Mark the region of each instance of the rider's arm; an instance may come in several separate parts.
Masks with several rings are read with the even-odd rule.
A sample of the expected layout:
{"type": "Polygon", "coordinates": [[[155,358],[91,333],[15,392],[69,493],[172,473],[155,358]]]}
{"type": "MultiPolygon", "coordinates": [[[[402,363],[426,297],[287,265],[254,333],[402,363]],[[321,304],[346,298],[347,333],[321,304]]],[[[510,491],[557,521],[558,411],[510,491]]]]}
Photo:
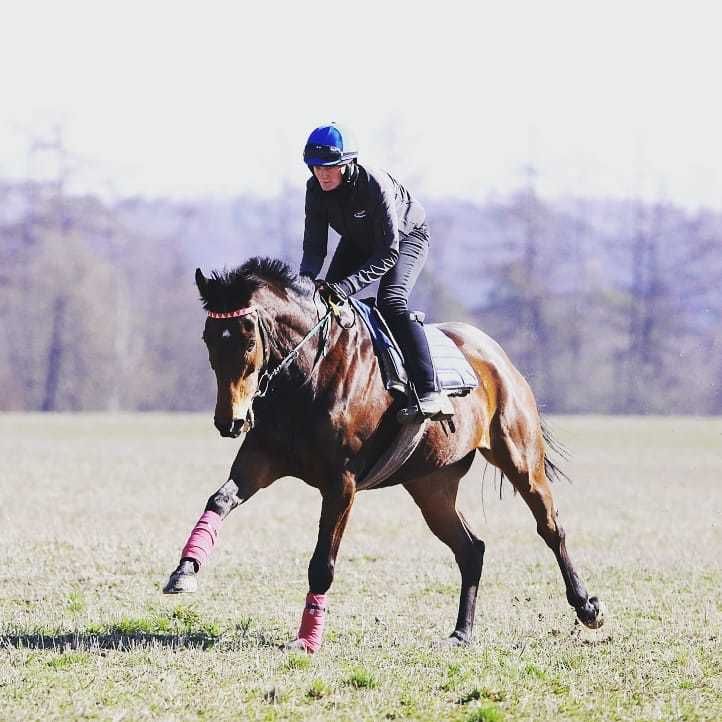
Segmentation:
{"type": "Polygon", "coordinates": [[[373,255],[358,271],[337,283],[346,295],[354,294],[380,278],[396,264],[399,256],[399,241],[398,218],[396,207],[394,188],[390,185],[377,184],[374,190],[378,192],[378,203],[372,216],[373,250],[373,255]]]}
{"type": "Polygon", "coordinates": [[[303,254],[299,273],[315,279],[321,271],[327,252],[328,234],[328,218],[317,192],[309,184],[306,191],[305,210],[305,223],[303,245],[303,254]]]}

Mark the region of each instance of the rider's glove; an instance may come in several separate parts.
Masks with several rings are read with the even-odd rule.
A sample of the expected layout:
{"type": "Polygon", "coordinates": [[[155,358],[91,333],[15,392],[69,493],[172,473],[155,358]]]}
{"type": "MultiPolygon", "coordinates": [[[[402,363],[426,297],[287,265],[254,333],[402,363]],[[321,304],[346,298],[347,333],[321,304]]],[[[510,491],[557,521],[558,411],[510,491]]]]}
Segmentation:
{"type": "Polygon", "coordinates": [[[343,305],[347,301],[347,296],[338,284],[325,281],[317,278],[315,282],[319,294],[327,304],[343,305]]]}

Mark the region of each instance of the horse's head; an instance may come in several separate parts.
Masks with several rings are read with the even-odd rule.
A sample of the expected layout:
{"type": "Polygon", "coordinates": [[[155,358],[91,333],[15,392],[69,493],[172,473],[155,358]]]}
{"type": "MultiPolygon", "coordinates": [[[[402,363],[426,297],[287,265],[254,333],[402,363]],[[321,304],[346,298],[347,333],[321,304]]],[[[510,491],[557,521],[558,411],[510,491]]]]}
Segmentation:
{"type": "Polygon", "coordinates": [[[203,333],[203,338],[208,350],[210,364],[217,378],[217,397],[214,415],[214,424],[222,436],[235,438],[240,435],[250,411],[253,397],[258,387],[259,376],[264,364],[264,348],[260,317],[260,308],[248,300],[245,305],[230,308],[239,302],[231,299],[223,282],[223,278],[217,275],[207,279],[198,268],[196,274],[196,283],[208,312],[208,316],[203,333]]]}
{"type": "Polygon", "coordinates": [[[203,335],[217,382],[217,398],[213,422],[223,437],[239,437],[247,420],[252,421],[252,403],[258,389],[261,376],[271,362],[278,363],[274,330],[282,336],[284,329],[277,328],[275,319],[281,313],[286,329],[290,319],[299,318],[298,325],[303,326],[308,309],[304,312],[298,304],[304,296],[312,305],[313,284],[306,280],[297,278],[283,262],[273,259],[253,258],[237,269],[205,277],[200,270],[196,269],[196,281],[204,307],[208,312],[203,335]]]}

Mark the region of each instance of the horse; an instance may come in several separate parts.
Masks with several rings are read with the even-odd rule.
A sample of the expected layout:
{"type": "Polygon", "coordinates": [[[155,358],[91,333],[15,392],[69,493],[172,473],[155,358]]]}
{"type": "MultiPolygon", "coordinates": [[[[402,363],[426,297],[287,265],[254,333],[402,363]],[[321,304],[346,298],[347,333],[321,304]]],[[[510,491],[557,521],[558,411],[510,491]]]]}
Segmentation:
{"type": "MultiPolygon", "coordinates": [[[[313,281],[295,275],[285,263],[276,259],[253,258],[234,270],[213,273],[208,278],[197,268],[196,283],[207,315],[203,335],[218,387],[213,421],[221,436],[242,440],[227,481],[211,496],[163,592],[172,593],[196,591],[198,571],[212,550],[227,514],[279,478],[291,475],[320,490],[322,500],[317,542],[308,567],[309,590],[298,635],[287,645],[313,653],[321,646],[328,591],[333,583],[336,559],[363,472],[394,440],[399,432],[395,397],[385,388],[369,333],[362,323],[345,323],[329,311],[322,316],[313,281]]],[[[549,443],[532,390],[498,343],[469,323],[440,323],[437,327],[455,343],[475,370],[480,383],[469,395],[452,399],[455,414],[452,430],[439,423],[428,423],[412,456],[377,488],[402,485],[419,508],[431,532],[452,550],[461,575],[458,615],[453,633],[441,643],[453,646],[471,643],[477,595],[486,548],[456,507],[457,489],[477,453],[499,468],[527,504],[536,521],[538,533],[557,558],[569,603],[584,626],[596,629],[604,623],[604,604],[589,594],[570,557],[552,493],[551,479],[559,470],[548,456],[549,443]]]]}

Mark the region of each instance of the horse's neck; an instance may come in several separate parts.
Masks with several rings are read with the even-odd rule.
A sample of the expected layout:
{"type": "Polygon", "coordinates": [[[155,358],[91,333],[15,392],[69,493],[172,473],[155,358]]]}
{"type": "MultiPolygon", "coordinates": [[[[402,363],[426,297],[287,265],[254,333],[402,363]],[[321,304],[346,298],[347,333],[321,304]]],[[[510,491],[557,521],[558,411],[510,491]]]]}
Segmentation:
{"type": "MultiPolygon", "coordinates": [[[[332,318],[304,343],[290,369],[290,373],[283,375],[284,396],[295,396],[295,391],[302,391],[301,397],[308,398],[309,389],[314,391],[315,397],[349,373],[356,347],[361,341],[362,325],[358,319],[347,329],[332,318]]],[[[270,365],[276,367],[295,348],[320,320],[321,316],[313,301],[304,299],[277,308],[274,320],[275,338],[271,339],[271,352],[270,365]]]]}
{"type": "MultiPolygon", "coordinates": [[[[270,361],[272,365],[280,364],[286,356],[301,343],[303,339],[318,322],[317,312],[312,302],[303,299],[302,301],[289,301],[285,304],[279,305],[271,312],[272,318],[271,326],[273,330],[268,340],[270,347],[270,361]]],[[[314,339],[310,338],[299,351],[299,358],[303,359],[310,347],[314,346],[314,339]]]]}
{"type": "MultiPolygon", "coordinates": [[[[278,383],[265,398],[259,400],[257,433],[260,445],[272,451],[274,459],[283,466],[286,474],[307,479],[318,471],[319,440],[335,439],[339,452],[353,456],[374,432],[390,401],[383,384],[368,332],[358,316],[352,326],[345,328],[331,318],[323,356],[319,358],[319,335],[315,336],[304,345],[290,372],[279,374],[278,383]]],[[[284,310],[283,338],[277,338],[277,348],[287,353],[301,341],[317,321],[316,310],[304,308],[291,319],[284,310]]],[[[281,325],[281,318],[276,316],[276,332],[281,325]]],[[[275,367],[282,359],[279,355],[271,365],[275,367]]]]}

